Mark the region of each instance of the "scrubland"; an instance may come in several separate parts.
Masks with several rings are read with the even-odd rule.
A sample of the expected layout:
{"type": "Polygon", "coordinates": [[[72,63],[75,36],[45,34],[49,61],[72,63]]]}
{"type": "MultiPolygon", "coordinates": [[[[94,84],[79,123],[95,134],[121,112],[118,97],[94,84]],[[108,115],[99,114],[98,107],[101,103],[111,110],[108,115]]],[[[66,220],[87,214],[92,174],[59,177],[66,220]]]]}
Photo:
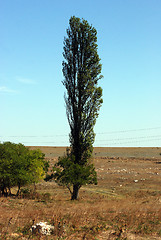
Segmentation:
{"type": "MultiPolygon", "coordinates": [[[[137,156],[123,155],[123,151],[120,155],[104,154],[99,148],[99,152],[95,152],[93,159],[96,169],[98,177],[98,185],[94,186],[92,185],[85,186],[80,189],[79,200],[75,201],[70,201],[70,195],[67,189],[59,186],[53,181],[49,182],[42,181],[36,185],[36,192],[34,192],[33,186],[26,186],[19,198],[14,197],[0,198],[0,239],[58,239],[86,239],[90,240],[113,239],[161,239],[161,156],[158,151],[154,157],[145,157],[141,154],[137,156]],[[41,235],[38,233],[32,234],[30,230],[31,226],[39,221],[44,221],[54,226],[54,233],[50,236],[41,235]]],[[[57,160],[57,155],[48,150],[46,157],[50,162],[50,168],[57,160]]]]}

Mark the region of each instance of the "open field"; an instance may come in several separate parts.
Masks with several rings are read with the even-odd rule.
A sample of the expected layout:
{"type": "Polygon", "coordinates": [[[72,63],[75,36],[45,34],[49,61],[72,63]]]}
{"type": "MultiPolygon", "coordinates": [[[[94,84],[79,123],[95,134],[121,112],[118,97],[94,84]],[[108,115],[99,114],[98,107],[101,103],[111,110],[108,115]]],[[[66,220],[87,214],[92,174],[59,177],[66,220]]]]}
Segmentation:
{"type": "MultiPolygon", "coordinates": [[[[94,148],[93,159],[98,176],[98,185],[94,186],[85,186],[80,189],[79,201],[69,201],[70,197],[69,192],[65,189],[56,185],[55,182],[42,182],[37,184],[37,193],[25,195],[21,199],[11,198],[0,198],[0,239],[71,239],[105,240],[108,239],[126,239],[130,240],[134,239],[139,240],[147,239],[151,240],[156,239],[161,239],[161,148],[94,148]],[[31,235],[29,230],[33,223],[40,221],[45,221],[55,226],[54,234],[50,236],[31,235]]],[[[51,167],[57,161],[57,157],[64,154],[66,148],[43,147],[39,147],[46,155],[46,157],[50,162],[51,167]]]]}
{"type": "MultiPolygon", "coordinates": [[[[161,147],[147,147],[143,148],[139,147],[132,147],[130,148],[126,147],[122,148],[118,147],[95,147],[93,151],[93,156],[96,157],[121,157],[128,158],[132,157],[137,158],[161,158],[161,154],[160,156],[161,151],[161,147]]],[[[37,147],[38,146],[34,147],[30,147],[31,149],[35,149],[39,148],[40,149],[45,153],[46,157],[58,157],[64,155],[66,151],[66,147],[41,147],[43,146],[37,147]]]]}

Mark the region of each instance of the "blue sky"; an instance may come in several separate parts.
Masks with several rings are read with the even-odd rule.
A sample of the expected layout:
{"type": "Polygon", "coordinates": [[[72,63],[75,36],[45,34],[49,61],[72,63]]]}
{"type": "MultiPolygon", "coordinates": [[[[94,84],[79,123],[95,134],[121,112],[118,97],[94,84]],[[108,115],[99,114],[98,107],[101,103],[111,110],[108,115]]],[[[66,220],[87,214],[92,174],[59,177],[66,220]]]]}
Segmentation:
{"type": "Polygon", "coordinates": [[[65,146],[69,144],[68,138],[69,128],[66,116],[64,100],[64,88],[61,82],[63,80],[62,65],[63,40],[66,35],[66,30],[69,25],[69,18],[74,15],[85,19],[97,29],[98,35],[98,50],[103,66],[102,73],[104,77],[100,82],[103,92],[103,98],[104,102],[95,126],[96,137],[95,146],[112,146],[116,147],[135,146],[161,146],[161,0],[155,0],[84,0],[80,1],[68,0],[61,0],[57,1],[51,0],[0,0],[0,30],[1,34],[0,43],[0,107],[1,111],[0,126],[0,141],[22,142],[27,145],[65,146]]]}

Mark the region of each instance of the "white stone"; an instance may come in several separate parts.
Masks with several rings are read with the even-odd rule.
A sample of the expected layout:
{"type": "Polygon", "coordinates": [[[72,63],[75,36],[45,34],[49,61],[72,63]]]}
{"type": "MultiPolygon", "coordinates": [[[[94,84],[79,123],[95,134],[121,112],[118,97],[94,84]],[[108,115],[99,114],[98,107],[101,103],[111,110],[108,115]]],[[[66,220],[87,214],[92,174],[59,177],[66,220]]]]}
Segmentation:
{"type": "Polygon", "coordinates": [[[51,235],[51,234],[54,230],[54,226],[46,224],[48,223],[46,222],[41,222],[37,223],[38,224],[32,226],[30,230],[31,230],[32,233],[36,233],[37,231],[42,234],[45,235],[51,235]]]}
{"type": "Polygon", "coordinates": [[[135,183],[139,182],[137,181],[139,180],[134,180],[135,183]]]}

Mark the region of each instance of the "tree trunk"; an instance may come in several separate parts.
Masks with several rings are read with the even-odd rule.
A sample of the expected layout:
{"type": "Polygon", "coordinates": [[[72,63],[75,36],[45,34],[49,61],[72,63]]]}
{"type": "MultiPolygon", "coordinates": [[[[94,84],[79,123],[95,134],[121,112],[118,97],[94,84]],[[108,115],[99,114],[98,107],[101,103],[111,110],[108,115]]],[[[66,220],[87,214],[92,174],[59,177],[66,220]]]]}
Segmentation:
{"type": "Polygon", "coordinates": [[[74,186],[73,184],[73,190],[71,198],[71,200],[77,200],[78,198],[79,187],[76,183],[74,186]]]}
{"type": "Polygon", "coordinates": [[[3,186],[2,189],[2,196],[3,196],[7,197],[8,195],[7,188],[3,186]]]}
{"type": "Polygon", "coordinates": [[[11,193],[11,189],[12,188],[8,187],[9,190],[8,195],[11,196],[12,194],[11,193]]]}
{"type": "Polygon", "coordinates": [[[19,182],[18,184],[18,188],[16,196],[19,196],[21,186],[19,182]]]}
{"type": "Polygon", "coordinates": [[[34,181],[34,193],[36,193],[36,183],[34,181]]]}
{"type": "Polygon", "coordinates": [[[3,185],[1,188],[1,192],[2,196],[5,196],[5,187],[3,185]]]}

